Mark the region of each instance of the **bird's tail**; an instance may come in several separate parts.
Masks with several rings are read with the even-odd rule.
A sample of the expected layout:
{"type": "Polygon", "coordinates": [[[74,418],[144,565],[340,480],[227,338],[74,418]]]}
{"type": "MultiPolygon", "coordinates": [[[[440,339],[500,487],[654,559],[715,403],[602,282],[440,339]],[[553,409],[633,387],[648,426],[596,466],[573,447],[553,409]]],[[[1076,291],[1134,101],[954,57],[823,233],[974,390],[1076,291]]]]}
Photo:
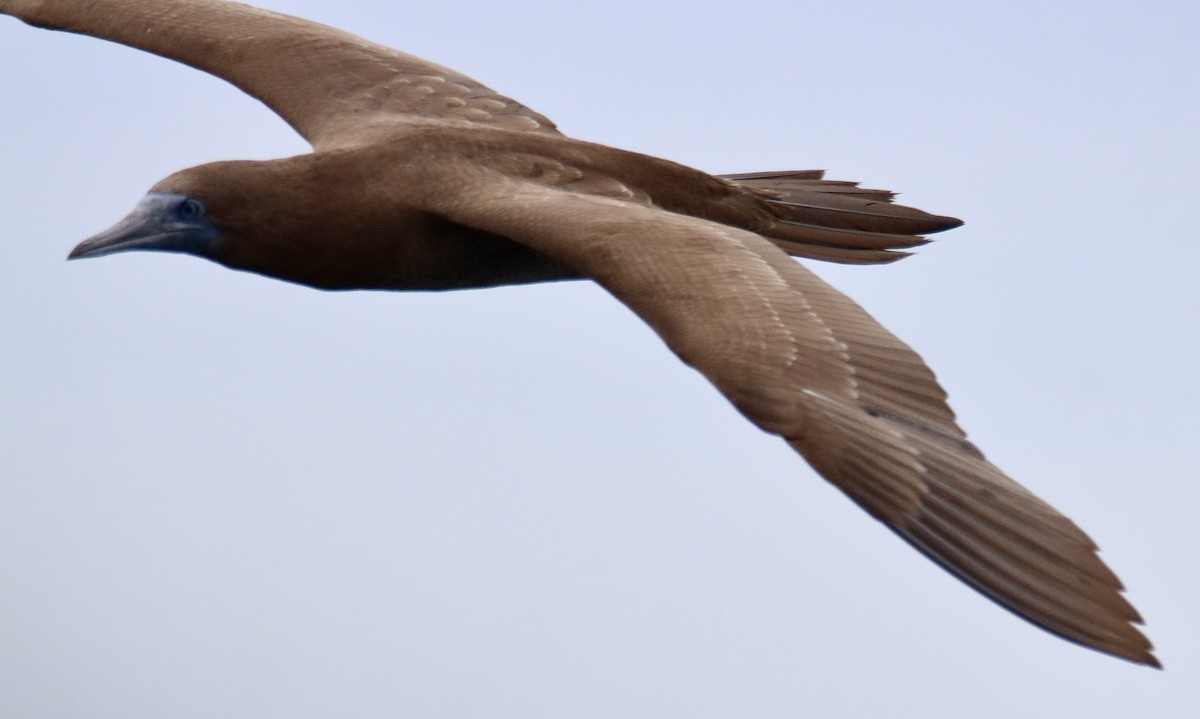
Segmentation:
{"type": "Polygon", "coordinates": [[[778,219],[774,226],[761,232],[790,255],[849,264],[869,264],[888,263],[910,255],[906,250],[929,242],[923,235],[959,227],[963,223],[956,218],[933,215],[917,209],[891,203],[895,193],[885,190],[860,188],[855,182],[825,180],[821,170],[748,173],[725,175],[721,177],[762,197],[778,219]]]}

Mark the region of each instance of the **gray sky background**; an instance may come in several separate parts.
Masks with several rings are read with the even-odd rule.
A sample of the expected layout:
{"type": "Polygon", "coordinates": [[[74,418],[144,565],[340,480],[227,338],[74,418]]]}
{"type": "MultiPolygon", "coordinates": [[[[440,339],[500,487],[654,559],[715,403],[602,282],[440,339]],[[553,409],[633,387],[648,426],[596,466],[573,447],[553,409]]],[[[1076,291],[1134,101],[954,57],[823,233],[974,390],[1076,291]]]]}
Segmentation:
{"type": "Polygon", "coordinates": [[[1158,673],[1067,644],[1010,616],[934,567],[824,483],[780,441],[757,432],[615,300],[586,283],[447,294],[323,294],[177,256],[144,254],[65,264],[72,244],[118,220],[160,176],[207,160],[295,155],[307,146],[267,109],[220,81],[145,53],[0,20],[0,588],[0,716],[17,718],[384,717],[1195,717],[1200,707],[1197,444],[1197,168],[1200,164],[1200,3],[1178,2],[849,3],[260,1],[262,5],[327,22],[462,71],[550,116],[566,133],[723,172],[822,167],[836,177],[901,191],[906,202],[968,223],[893,267],[817,269],[920,351],[939,374],[972,437],[996,463],[1084,526],[1126,583],[1167,668],[1158,673]]]}

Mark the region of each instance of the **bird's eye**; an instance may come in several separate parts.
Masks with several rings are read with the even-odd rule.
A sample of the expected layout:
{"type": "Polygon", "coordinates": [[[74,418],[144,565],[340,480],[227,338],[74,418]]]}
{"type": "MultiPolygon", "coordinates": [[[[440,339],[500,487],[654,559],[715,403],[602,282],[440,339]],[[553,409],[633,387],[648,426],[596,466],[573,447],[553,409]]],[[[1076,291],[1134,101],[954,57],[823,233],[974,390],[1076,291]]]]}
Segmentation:
{"type": "Polygon", "coordinates": [[[203,204],[196,200],[188,198],[182,201],[177,208],[177,213],[180,218],[186,220],[193,219],[201,215],[204,211],[203,204]]]}

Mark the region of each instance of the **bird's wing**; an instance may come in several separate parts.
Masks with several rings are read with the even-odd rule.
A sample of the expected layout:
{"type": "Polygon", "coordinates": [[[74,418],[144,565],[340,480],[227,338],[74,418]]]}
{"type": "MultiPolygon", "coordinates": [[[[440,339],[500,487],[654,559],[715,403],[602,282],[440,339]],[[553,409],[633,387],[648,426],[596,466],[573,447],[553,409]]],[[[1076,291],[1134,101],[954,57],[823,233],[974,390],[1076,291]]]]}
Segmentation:
{"type": "Polygon", "coordinates": [[[392,123],[403,118],[480,124],[492,127],[557,134],[554,124],[542,115],[454,71],[321,24],[224,0],[0,0],[0,13],[12,15],[32,25],[93,36],[161,55],[221,77],[268,105],[316,148],[346,142],[378,122],[392,123]]]}
{"type": "Polygon", "coordinates": [[[987,462],[956,424],[942,389],[920,357],[851,301],[757,234],[656,208],[646,198],[610,191],[598,195],[513,177],[473,163],[423,162],[417,203],[456,222],[510,238],[594,279],[645,320],[683,361],[699,370],[746,416],[765,431],[781,435],[829,481],[928,557],[985,595],[1029,621],[1075,642],[1138,662],[1157,664],[1148,641],[1132,625],[1141,619],[1122,595],[1120,581],[1097,557],[1095,544],[1072,522],[987,462]]]}

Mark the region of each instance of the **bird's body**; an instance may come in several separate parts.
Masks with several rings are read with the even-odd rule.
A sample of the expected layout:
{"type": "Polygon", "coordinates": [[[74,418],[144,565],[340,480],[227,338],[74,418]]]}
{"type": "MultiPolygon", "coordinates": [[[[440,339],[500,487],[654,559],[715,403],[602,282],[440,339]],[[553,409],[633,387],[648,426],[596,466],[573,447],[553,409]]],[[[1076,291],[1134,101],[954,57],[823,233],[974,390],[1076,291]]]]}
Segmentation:
{"type": "Polygon", "coordinates": [[[238,269],[324,289],[445,290],[570,279],[594,279],[646,321],[681,359],[701,372],[753,423],[787,441],[827,479],[921,552],[1002,606],[1064,638],[1138,662],[1157,663],[1114,574],[1096,557],[1096,545],[1072,522],[999,471],[965,436],[932,373],[910,348],[788,255],[853,263],[889,262],[959,221],[892,204],[891,193],[823,179],[820,172],[777,172],[715,177],[673,162],[564,137],[546,117],[453,71],[320,25],[219,0],[94,0],[84,1],[0,0],[0,10],[32,24],[93,35],[161,54],[223,77],[266,103],[314,145],[312,153],[278,160],[220,162],[183,170],[159,182],[125,221],[76,247],[73,258],[137,249],[186,252],[238,269]]]}
{"type": "MultiPolygon", "coordinates": [[[[399,162],[373,162],[369,165],[381,172],[352,186],[340,181],[346,167],[355,167],[360,154],[391,159],[369,147],[294,157],[281,161],[215,163],[171,176],[156,186],[157,192],[190,196],[211,183],[205,204],[226,209],[221,216],[224,235],[241,240],[216,244],[205,256],[227,266],[327,290],[452,290],[570,278],[576,276],[561,265],[506,238],[455,223],[372,189],[387,187],[392,180],[390,168],[402,166],[399,162]],[[274,202],[262,203],[255,201],[264,188],[271,188],[274,202]],[[331,202],[348,210],[340,213],[322,212],[331,202]]],[[[399,154],[401,143],[387,146],[399,154]]]]}
{"type": "Polygon", "coordinates": [[[439,123],[405,123],[402,128],[383,133],[369,142],[268,162],[223,162],[185,170],[160,181],[152,191],[190,195],[204,190],[208,204],[221,208],[224,234],[238,239],[215,248],[209,258],[226,265],[324,289],[429,290],[456,289],[580,278],[561,264],[505,237],[468,227],[422,209],[415,194],[393,192],[396,187],[426,188],[439,168],[461,171],[460,160],[471,159],[479,172],[494,171],[549,187],[580,186],[590,193],[624,197],[649,184],[643,176],[665,170],[676,175],[662,185],[653,201],[676,206],[688,205],[721,219],[735,218],[744,224],[768,225],[772,220],[765,203],[705,174],[667,161],[565,138],[522,134],[476,127],[468,137],[439,123]],[[329,206],[341,208],[336,214],[326,211],[329,206]]]}
{"type": "Polygon", "coordinates": [[[883,202],[892,194],[821,180],[818,172],[768,173],[769,177],[730,182],[669,161],[570,138],[481,127],[469,131],[442,122],[412,121],[378,129],[355,142],[283,160],[224,162],[187,169],[160,181],[152,191],[185,195],[205,193],[207,204],[220,209],[224,241],[205,256],[228,266],[325,289],[439,290],[580,278],[579,274],[502,236],[467,227],[422,208],[437,202],[418,198],[418,190],[456,182],[467,170],[486,183],[488,173],[527,181],[533,185],[645,204],[770,236],[787,252],[854,262],[890,262],[906,255],[890,248],[923,244],[923,238],[906,233],[936,231],[959,225],[958,221],[883,202]],[[846,227],[798,224],[784,218],[813,210],[779,202],[790,194],[815,195],[826,213],[835,214],[860,206],[885,208],[846,215],[846,227]],[[826,206],[831,195],[848,208],[826,206]],[[755,182],[770,182],[769,190],[753,186],[755,182]]]}

